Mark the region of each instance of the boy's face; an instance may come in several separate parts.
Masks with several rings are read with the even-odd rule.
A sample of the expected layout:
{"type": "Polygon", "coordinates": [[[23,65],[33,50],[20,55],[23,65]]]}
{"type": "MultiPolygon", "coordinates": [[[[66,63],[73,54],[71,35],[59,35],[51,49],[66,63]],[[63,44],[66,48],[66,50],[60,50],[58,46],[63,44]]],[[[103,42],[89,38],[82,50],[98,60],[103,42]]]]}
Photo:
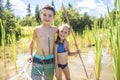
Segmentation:
{"type": "Polygon", "coordinates": [[[47,9],[43,9],[41,14],[40,14],[42,22],[44,23],[42,24],[50,25],[50,24],[52,21],[54,17],[53,12],[52,11],[47,9]]]}

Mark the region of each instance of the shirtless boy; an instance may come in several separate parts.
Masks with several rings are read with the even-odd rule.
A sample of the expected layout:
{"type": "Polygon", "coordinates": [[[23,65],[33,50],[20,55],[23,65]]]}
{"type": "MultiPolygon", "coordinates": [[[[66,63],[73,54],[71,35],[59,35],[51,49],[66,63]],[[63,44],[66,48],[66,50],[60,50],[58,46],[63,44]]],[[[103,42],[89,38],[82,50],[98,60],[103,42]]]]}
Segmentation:
{"type": "Polygon", "coordinates": [[[52,27],[51,24],[52,20],[54,19],[55,11],[53,7],[49,5],[45,5],[41,10],[40,12],[40,16],[42,21],[42,24],[34,29],[33,36],[30,46],[30,48],[31,52],[30,50],[31,57],[28,59],[33,61],[31,73],[31,76],[33,80],[42,80],[42,75],[43,75],[45,80],[53,80],[54,72],[54,57],[53,53],[54,41],[54,36],[57,31],[57,28],[56,27],[52,27]],[[33,54],[33,50],[35,42],[36,42],[37,46],[37,49],[35,54],[33,56],[32,52],[33,54]]]}

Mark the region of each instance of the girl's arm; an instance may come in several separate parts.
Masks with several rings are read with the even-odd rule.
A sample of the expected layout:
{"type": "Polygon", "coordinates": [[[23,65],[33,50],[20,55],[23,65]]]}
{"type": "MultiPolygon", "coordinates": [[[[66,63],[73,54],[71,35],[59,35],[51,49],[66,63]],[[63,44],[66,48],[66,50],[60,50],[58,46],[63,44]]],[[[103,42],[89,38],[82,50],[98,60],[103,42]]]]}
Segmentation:
{"type": "Polygon", "coordinates": [[[69,42],[68,45],[68,55],[71,56],[72,56],[77,54],[81,51],[77,50],[74,52],[70,52],[69,47],[69,42]]]}
{"type": "Polygon", "coordinates": [[[55,68],[59,67],[57,66],[58,64],[58,57],[57,50],[58,46],[59,45],[55,44],[54,52],[55,58],[55,68]]]}
{"type": "Polygon", "coordinates": [[[77,54],[81,51],[77,50],[76,52],[69,52],[69,56],[72,56],[77,54]]]}

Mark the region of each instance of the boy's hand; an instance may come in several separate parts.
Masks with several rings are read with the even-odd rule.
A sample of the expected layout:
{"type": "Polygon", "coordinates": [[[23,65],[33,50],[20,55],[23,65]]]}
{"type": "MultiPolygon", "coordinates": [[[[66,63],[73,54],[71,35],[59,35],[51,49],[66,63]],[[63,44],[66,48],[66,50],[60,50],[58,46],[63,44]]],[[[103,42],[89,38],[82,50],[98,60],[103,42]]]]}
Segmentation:
{"type": "Polygon", "coordinates": [[[55,63],[55,68],[57,68],[58,67],[58,63],[56,61],[55,63]]]}
{"type": "Polygon", "coordinates": [[[33,61],[33,57],[31,55],[27,60],[27,61],[31,61],[32,62],[33,61]]]}

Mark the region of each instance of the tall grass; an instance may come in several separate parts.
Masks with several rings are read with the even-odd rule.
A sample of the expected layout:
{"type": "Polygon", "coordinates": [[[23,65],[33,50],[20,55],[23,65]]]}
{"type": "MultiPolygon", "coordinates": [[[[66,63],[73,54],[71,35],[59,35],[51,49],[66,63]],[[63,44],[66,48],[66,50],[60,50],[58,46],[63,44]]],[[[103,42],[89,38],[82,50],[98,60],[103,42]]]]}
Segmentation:
{"type": "Polygon", "coordinates": [[[120,75],[119,77],[120,69],[120,63],[119,65],[120,59],[120,22],[118,22],[117,26],[117,30],[115,31],[117,31],[115,35],[117,37],[114,39],[114,43],[117,43],[112,47],[114,47],[114,51],[113,49],[114,55],[114,64],[115,76],[115,80],[120,80],[120,75]]]}
{"type": "Polygon", "coordinates": [[[120,80],[120,75],[119,77],[120,69],[120,63],[119,65],[120,59],[120,39],[119,41],[120,37],[120,25],[119,27],[120,23],[119,21],[116,27],[116,29],[111,28],[110,30],[110,34],[109,41],[110,39],[110,44],[114,58],[114,74],[115,80],[120,80]]]}
{"type": "Polygon", "coordinates": [[[1,32],[2,36],[1,42],[2,44],[2,49],[3,55],[4,65],[6,68],[6,60],[5,47],[5,42],[6,44],[5,35],[5,25],[4,27],[5,22],[0,19],[1,32]]]}
{"type": "Polygon", "coordinates": [[[17,59],[16,48],[16,36],[15,32],[13,32],[12,37],[13,44],[12,42],[13,46],[13,51],[14,63],[15,69],[17,74],[17,62],[16,64],[17,59]]]}
{"type": "Polygon", "coordinates": [[[102,32],[100,32],[99,26],[94,23],[94,27],[92,31],[94,40],[95,42],[96,55],[95,58],[95,68],[96,80],[99,80],[100,79],[101,67],[101,58],[102,54],[103,42],[102,36],[103,36],[102,32]]]}
{"type": "MultiPolygon", "coordinates": [[[[114,28],[111,20],[111,17],[109,16],[110,32],[110,37],[109,38],[110,44],[114,58],[114,79],[116,80],[120,80],[120,75],[119,77],[120,69],[120,63],[119,65],[120,61],[120,0],[115,0],[115,5],[116,15],[115,24],[114,28]]],[[[108,11],[109,15],[110,13],[109,12],[109,8],[108,11]]]]}

